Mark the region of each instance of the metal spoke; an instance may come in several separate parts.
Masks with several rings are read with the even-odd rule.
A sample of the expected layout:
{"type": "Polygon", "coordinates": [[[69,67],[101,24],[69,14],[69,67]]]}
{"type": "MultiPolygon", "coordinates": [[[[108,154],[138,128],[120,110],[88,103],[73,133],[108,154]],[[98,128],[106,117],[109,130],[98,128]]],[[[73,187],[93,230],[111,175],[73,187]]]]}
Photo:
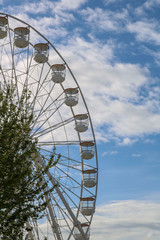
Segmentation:
{"type": "Polygon", "coordinates": [[[33,132],[33,136],[35,136],[36,138],[37,134],[39,138],[40,137],[44,135],[49,133],[50,131],[54,131],[59,128],[74,121],[74,118],[72,117],[64,121],[53,125],[45,129],[43,129],[43,130],[36,133],[33,132]]]}
{"type": "Polygon", "coordinates": [[[53,141],[55,142],[50,141],[46,142],[48,141],[44,142],[38,142],[37,145],[40,146],[46,146],[53,145],[51,146],[56,145],[80,145],[80,142],[76,140],[74,141],[53,141]]]}
{"type": "MultiPolygon", "coordinates": [[[[39,117],[40,118],[41,115],[45,112],[54,104],[56,103],[54,102],[57,102],[60,97],[61,97],[63,93],[62,93],[53,101],[51,101],[53,102],[48,105],[50,106],[47,106],[44,110],[44,106],[42,107],[40,112],[36,119],[35,118],[34,125],[32,127],[33,129],[36,124],[39,117]]],[[[63,103],[57,108],[56,106],[56,111],[52,113],[52,116],[55,114],[59,107],[60,107],[64,104],[63,103]]],[[[43,125],[40,126],[40,128],[45,124],[44,122],[43,125]]],[[[48,118],[45,120],[48,121],[48,118]]],[[[39,130],[38,128],[37,132],[39,130]]]]}

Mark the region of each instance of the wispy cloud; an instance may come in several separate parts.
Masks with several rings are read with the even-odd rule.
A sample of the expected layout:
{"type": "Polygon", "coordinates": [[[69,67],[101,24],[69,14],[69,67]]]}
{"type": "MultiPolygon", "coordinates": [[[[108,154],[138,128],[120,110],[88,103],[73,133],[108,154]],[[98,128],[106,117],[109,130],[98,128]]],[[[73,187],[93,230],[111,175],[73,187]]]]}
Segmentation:
{"type": "Polygon", "coordinates": [[[158,45],[160,44],[160,36],[159,29],[160,31],[159,23],[155,20],[150,19],[150,20],[145,19],[140,21],[134,22],[132,22],[127,25],[127,28],[130,33],[134,33],[136,35],[136,39],[139,41],[150,42],[155,44],[158,45]]]}
{"type": "Polygon", "coordinates": [[[155,8],[160,7],[160,3],[159,0],[146,0],[145,2],[135,9],[135,14],[136,12],[139,16],[140,15],[144,16],[146,13],[145,11],[147,10],[151,10],[150,11],[154,9],[155,8]]]}
{"type": "MultiPolygon", "coordinates": [[[[104,3],[107,5],[115,3],[117,3],[117,0],[104,0],[104,3]]],[[[123,0],[119,0],[119,2],[121,1],[123,0]]]]}
{"type": "Polygon", "coordinates": [[[126,137],[122,139],[123,140],[118,143],[120,146],[131,145],[136,142],[136,139],[132,139],[128,137],[126,137]]]}
{"type": "Polygon", "coordinates": [[[86,21],[90,24],[93,29],[96,29],[96,31],[102,30],[109,31],[118,31],[123,28],[122,27],[124,23],[125,22],[126,22],[128,15],[128,13],[126,9],[122,9],[121,12],[117,12],[108,10],[104,10],[100,8],[94,8],[96,9],[88,8],[83,10],[82,9],[81,13],[84,17],[86,21]]]}
{"type": "Polygon", "coordinates": [[[136,157],[141,157],[143,155],[139,153],[133,153],[132,156],[138,158],[136,157]]]}
{"type": "Polygon", "coordinates": [[[113,240],[129,240],[127,239],[133,240],[138,239],[153,240],[158,240],[160,232],[159,224],[160,220],[160,204],[152,202],[140,201],[129,200],[125,201],[119,201],[100,206],[97,207],[92,226],[91,231],[91,240],[102,240],[106,239],[113,240]]]}
{"type": "Polygon", "coordinates": [[[78,1],[70,0],[51,1],[49,0],[41,0],[39,1],[34,1],[32,2],[24,1],[23,4],[17,4],[16,8],[11,6],[7,6],[7,12],[17,13],[18,12],[24,12],[26,13],[35,15],[40,14],[44,14],[48,12],[48,10],[50,14],[53,13],[58,13],[68,11],[76,10],[82,6],[82,5],[88,1],[89,0],[76,0],[78,1]]]}
{"type": "Polygon", "coordinates": [[[75,0],[77,1],[73,0],[62,0],[58,3],[57,4],[57,8],[61,9],[62,10],[75,10],[82,6],[82,5],[88,1],[89,0],[75,0]]]}
{"type": "MultiPolygon", "coordinates": [[[[91,113],[95,127],[105,126],[109,126],[109,132],[113,134],[126,137],[123,142],[123,144],[129,144],[134,142],[134,140],[128,142],[127,136],[129,140],[131,136],[136,136],[160,131],[159,120],[160,122],[160,116],[159,112],[155,112],[151,107],[154,100],[158,96],[158,92],[150,90],[148,84],[152,81],[150,77],[149,70],[145,67],[144,69],[139,65],[118,63],[112,66],[109,62],[114,58],[114,47],[111,49],[109,43],[102,46],[95,38],[93,42],[89,42],[79,37],[72,37],[67,43],[66,45],[60,45],[60,50],[65,58],[69,63],[73,71],[77,77],[85,97],[91,113]],[[142,98],[140,94],[141,87],[146,88],[147,95],[142,98]]],[[[104,139],[104,130],[102,132],[103,137],[104,139]]]]}
{"type": "Polygon", "coordinates": [[[22,5],[21,3],[16,5],[16,2],[15,5],[14,9],[12,5],[4,6],[4,11],[6,8],[6,12],[12,14],[23,13],[34,14],[35,17],[38,14],[43,14],[41,13],[45,14],[51,7],[51,10],[54,6],[55,8],[55,3],[52,2],[48,0],[42,0],[38,2],[34,1],[32,2],[24,1],[22,5]]]}
{"type": "Polygon", "coordinates": [[[146,143],[153,144],[154,142],[154,140],[152,139],[147,138],[144,142],[146,143]]]}
{"type": "Polygon", "coordinates": [[[106,156],[107,155],[114,155],[118,154],[118,151],[109,151],[107,152],[108,151],[102,153],[102,157],[106,156]]]}

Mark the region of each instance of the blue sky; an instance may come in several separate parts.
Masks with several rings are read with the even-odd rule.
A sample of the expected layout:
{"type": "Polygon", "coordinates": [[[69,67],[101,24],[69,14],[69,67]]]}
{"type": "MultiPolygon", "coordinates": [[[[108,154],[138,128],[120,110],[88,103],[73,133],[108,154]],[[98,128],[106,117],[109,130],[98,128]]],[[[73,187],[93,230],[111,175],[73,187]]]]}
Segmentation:
{"type": "Polygon", "coordinates": [[[36,28],[48,38],[60,52],[69,65],[76,77],[86,100],[93,121],[97,142],[99,162],[99,181],[97,207],[91,230],[91,240],[100,240],[104,239],[115,240],[133,240],[137,239],[158,240],[160,233],[159,227],[160,217],[160,189],[159,185],[160,179],[160,155],[159,151],[160,133],[160,36],[159,14],[160,6],[160,0],[79,0],[66,0],[52,1],[46,0],[20,1],[0,0],[1,11],[18,17],[36,28]]]}

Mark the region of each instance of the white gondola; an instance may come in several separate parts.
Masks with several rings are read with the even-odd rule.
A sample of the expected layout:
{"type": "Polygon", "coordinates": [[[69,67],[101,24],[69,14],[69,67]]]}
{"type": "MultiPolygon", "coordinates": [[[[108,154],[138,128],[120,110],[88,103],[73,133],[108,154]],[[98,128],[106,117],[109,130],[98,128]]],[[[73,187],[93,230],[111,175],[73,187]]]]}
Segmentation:
{"type": "Polygon", "coordinates": [[[2,39],[6,37],[7,35],[8,26],[7,28],[8,21],[9,20],[5,17],[0,16],[0,39],[2,39]]]}
{"type": "Polygon", "coordinates": [[[28,46],[29,44],[29,35],[30,31],[29,28],[25,27],[18,27],[14,29],[14,45],[19,48],[24,48],[28,46]]]}
{"type": "MultiPolygon", "coordinates": [[[[74,229],[74,236],[75,240],[83,240],[84,239],[81,233],[80,233],[78,228],[76,226],[74,229]]],[[[88,229],[89,225],[90,224],[84,223],[80,225],[82,226],[81,227],[85,234],[86,234],[87,240],[89,239],[89,237],[90,233],[88,229]]]]}
{"type": "Polygon", "coordinates": [[[89,121],[88,116],[87,114],[80,114],[78,115],[77,115],[73,118],[75,118],[75,130],[78,132],[85,132],[88,128],[88,119],[89,121]]]}
{"type": "Polygon", "coordinates": [[[81,150],[81,155],[83,159],[87,159],[88,160],[94,157],[94,143],[92,142],[82,142],[81,144],[80,142],[81,150]]]}
{"type": "Polygon", "coordinates": [[[65,104],[70,107],[76,106],[78,103],[78,89],[76,88],[69,88],[64,90],[65,94],[65,104]]]}
{"type": "Polygon", "coordinates": [[[95,211],[95,199],[92,197],[88,197],[84,198],[81,198],[80,205],[80,209],[83,215],[89,216],[93,214],[95,211]]]}
{"type": "Polygon", "coordinates": [[[51,66],[51,70],[52,78],[51,78],[53,82],[58,83],[62,83],[65,79],[66,74],[65,72],[66,68],[64,64],[55,64],[51,66]]]}
{"type": "Polygon", "coordinates": [[[83,170],[83,182],[84,186],[88,188],[92,188],[92,187],[96,186],[97,182],[97,171],[93,169],[89,169],[91,170],[83,170]]]}
{"type": "Polygon", "coordinates": [[[39,43],[35,45],[34,46],[34,60],[38,63],[44,63],[48,61],[49,53],[49,48],[48,44],[44,43],[39,43]]]}

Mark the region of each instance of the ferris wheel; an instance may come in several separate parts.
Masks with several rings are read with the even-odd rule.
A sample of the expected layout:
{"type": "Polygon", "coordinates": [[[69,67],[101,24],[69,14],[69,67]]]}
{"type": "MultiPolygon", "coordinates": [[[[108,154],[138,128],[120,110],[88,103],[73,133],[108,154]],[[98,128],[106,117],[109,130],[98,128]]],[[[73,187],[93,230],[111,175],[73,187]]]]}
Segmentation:
{"type": "Polygon", "coordinates": [[[44,168],[53,150],[55,158],[60,155],[60,159],[55,166],[51,167],[44,178],[48,178],[49,182],[49,186],[55,186],[53,192],[45,196],[46,200],[50,199],[43,218],[36,222],[31,219],[26,223],[29,230],[26,234],[28,234],[30,240],[44,239],[51,240],[62,240],[77,239],[75,240],[89,239],[91,222],[95,211],[95,206],[97,194],[98,165],[96,145],[94,133],[90,115],[84,98],[80,88],[68,64],[57,50],[43,35],[30,25],[15,17],[4,13],[0,13],[0,81],[2,86],[4,81],[8,81],[11,79],[16,83],[18,95],[20,96],[25,85],[31,94],[31,101],[30,106],[34,114],[34,122],[32,126],[32,136],[38,139],[37,146],[39,150],[39,155],[36,160],[38,165],[44,168]]]}

